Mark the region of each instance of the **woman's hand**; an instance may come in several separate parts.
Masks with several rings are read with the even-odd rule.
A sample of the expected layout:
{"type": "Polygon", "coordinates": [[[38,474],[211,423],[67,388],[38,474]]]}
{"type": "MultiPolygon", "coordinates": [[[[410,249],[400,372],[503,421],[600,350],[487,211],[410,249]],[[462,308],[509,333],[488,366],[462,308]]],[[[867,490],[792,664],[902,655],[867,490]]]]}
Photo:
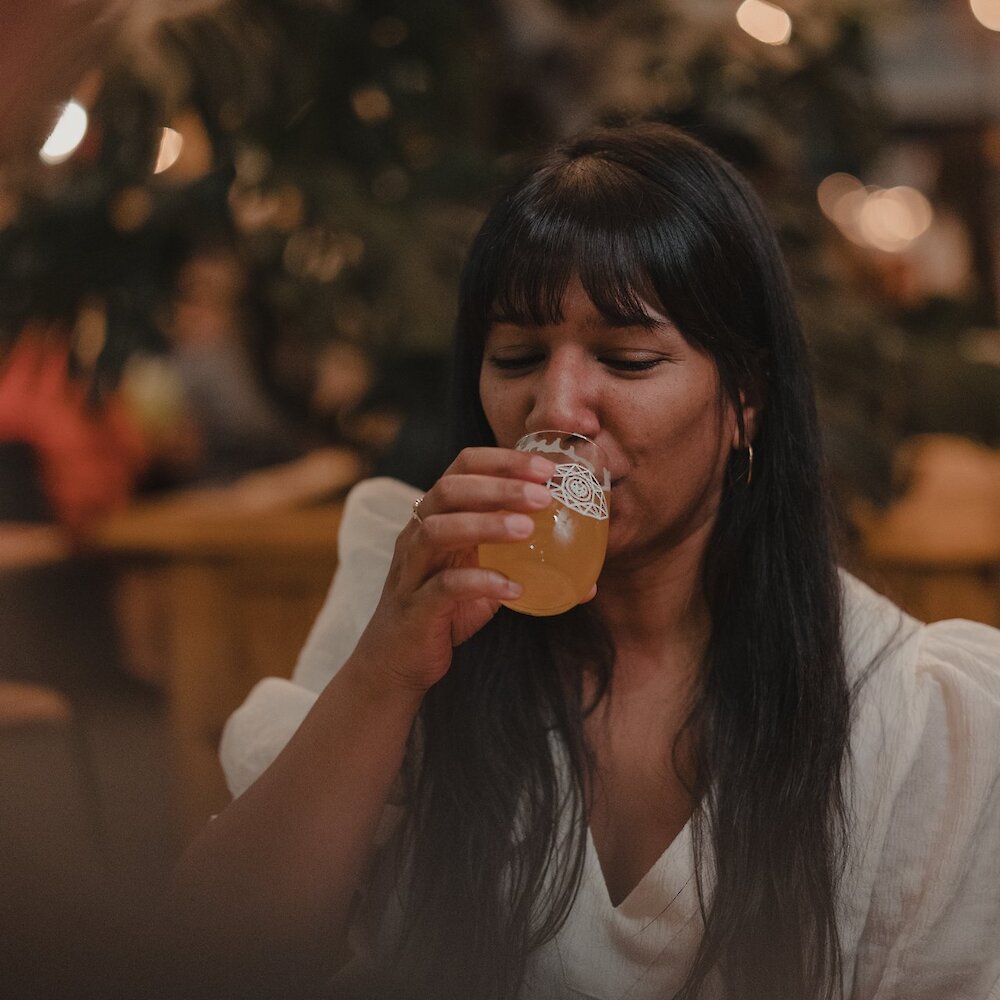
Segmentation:
{"type": "Polygon", "coordinates": [[[528,538],[534,526],[529,514],[551,503],[545,484],[556,468],[547,458],[494,447],[465,450],[419,503],[420,522],[411,519],[401,531],[380,600],[352,655],[329,681],[286,746],[264,773],[197,837],[179,866],[169,902],[181,936],[178,948],[223,971],[223,994],[254,993],[310,993],[335,972],[330,961],[345,944],[353,905],[371,863],[379,825],[405,759],[414,721],[426,691],[450,669],[454,646],[476,632],[496,613],[501,600],[516,598],[522,589],[497,572],[478,566],[478,544],[528,538]]]}
{"type": "Polygon", "coordinates": [[[371,682],[422,693],[448,672],[454,647],[478,632],[497,611],[501,601],[517,599],[522,588],[495,570],[479,568],[477,545],[527,539],[535,528],[529,514],[545,508],[551,501],[545,486],[556,466],[543,456],[506,449],[484,447],[465,449],[419,504],[420,521],[412,519],[400,534],[380,602],[346,668],[365,672],[371,682]]]}
{"type": "Polygon", "coordinates": [[[464,451],[419,503],[420,522],[411,519],[401,531],[379,603],[353,653],[325,687],[291,739],[265,772],[203,831],[187,851],[175,878],[170,904],[182,937],[179,947],[223,969],[225,995],[249,992],[278,996],[311,991],[333,974],[331,960],[345,943],[353,905],[371,863],[379,825],[405,759],[413,724],[425,693],[451,667],[453,647],[475,633],[496,613],[501,600],[516,598],[522,589],[495,571],[478,567],[478,544],[528,538],[534,527],[529,515],[551,503],[545,484],[554,473],[555,464],[543,457],[500,448],[476,448],[464,451]]]}

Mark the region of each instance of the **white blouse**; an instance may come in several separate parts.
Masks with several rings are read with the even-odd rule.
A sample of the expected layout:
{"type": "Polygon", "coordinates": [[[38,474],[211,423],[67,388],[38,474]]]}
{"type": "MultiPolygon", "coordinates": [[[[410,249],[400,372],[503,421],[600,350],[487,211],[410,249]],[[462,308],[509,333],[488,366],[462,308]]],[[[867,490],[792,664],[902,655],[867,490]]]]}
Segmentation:
{"type": "MultiPolygon", "coordinates": [[[[845,603],[844,643],[849,672],[855,675],[881,653],[881,665],[860,691],[852,729],[852,763],[848,784],[856,836],[842,892],[838,924],[845,962],[846,995],[854,1000],[1000,1000],[1000,631],[964,620],[922,625],[848,574],[842,574],[845,603]]],[[[524,999],[662,1000],[680,986],[702,934],[689,825],[685,827],[624,901],[612,906],[592,841],[588,838],[583,880],[568,919],[555,938],[531,956],[524,999]]],[[[406,523],[416,491],[396,480],[374,479],[360,484],[349,494],[340,531],[338,572],[291,679],[261,680],[226,725],[221,744],[222,763],[233,795],[243,792],[280,752],[332,675],[351,653],[378,601],[398,533],[406,523]]],[[[378,950],[378,927],[355,927],[351,938],[361,963],[366,950],[378,950]]],[[[380,839],[387,837],[398,818],[399,808],[388,807],[380,839]]]]}

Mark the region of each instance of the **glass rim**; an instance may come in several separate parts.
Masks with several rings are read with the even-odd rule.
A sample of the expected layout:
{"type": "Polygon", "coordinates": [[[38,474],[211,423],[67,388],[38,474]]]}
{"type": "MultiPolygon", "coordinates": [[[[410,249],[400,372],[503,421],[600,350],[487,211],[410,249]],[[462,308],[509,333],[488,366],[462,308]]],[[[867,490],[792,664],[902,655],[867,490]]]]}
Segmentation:
{"type": "Polygon", "coordinates": [[[598,450],[602,455],[606,456],[604,449],[592,439],[585,435],[579,432],[566,430],[557,428],[546,428],[540,430],[529,432],[521,436],[515,444],[515,450],[519,450],[521,443],[536,436],[549,435],[557,436],[563,438],[574,438],[582,440],[586,442],[598,450]]]}
{"type": "Polygon", "coordinates": [[[591,466],[591,471],[601,484],[602,490],[609,491],[611,487],[610,459],[603,447],[587,436],[575,431],[569,431],[556,428],[548,428],[527,433],[518,439],[514,447],[519,451],[534,450],[521,448],[523,443],[537,437],[547,437],[582,441],[594,449],[595,455],[591,458],[585,458],[578,456],[586,465],[591,466]]]}

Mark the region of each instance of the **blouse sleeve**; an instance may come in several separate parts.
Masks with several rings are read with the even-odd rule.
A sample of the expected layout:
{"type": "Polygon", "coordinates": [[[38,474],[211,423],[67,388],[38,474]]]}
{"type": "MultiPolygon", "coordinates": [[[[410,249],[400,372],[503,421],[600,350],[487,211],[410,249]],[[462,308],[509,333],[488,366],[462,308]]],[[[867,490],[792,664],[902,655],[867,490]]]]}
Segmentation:
{"type": "Polygon", "coordinates": [[[1000,631],[962,620],[924,626],[908,669],[896,726],[917,734],[891,806],[866,924],[856,953],[853,1000],[1000,1000],[1000,631]]]}
{"type": "Polygon", "coordinates": [[[348,495],[338,537],[339,565],[326,599],[300,655],[290,680],[272,677],[260,681],[225,725],[220,745],[220,758],[230,792],[236,797],[246,790],[279,754],[308,713],[318,695],[351,654],[376,608],[393,554],[395,540],[408,518],[419,491],[396,480],[378,477],[358,484],[348,495]]]}

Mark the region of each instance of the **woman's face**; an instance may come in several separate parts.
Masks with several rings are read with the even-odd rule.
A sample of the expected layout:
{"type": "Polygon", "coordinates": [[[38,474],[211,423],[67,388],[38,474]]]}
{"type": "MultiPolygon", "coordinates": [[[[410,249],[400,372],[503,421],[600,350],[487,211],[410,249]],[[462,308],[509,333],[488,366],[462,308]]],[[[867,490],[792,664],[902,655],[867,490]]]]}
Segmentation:
{"type": "Polygon", "coordinates": [[[719,506],[726,462],[731,449],[739,444],[734,408],[724,399],[714,359],[690,345],[663,314],[646,305],[650,326],[611,327],[594,305],[575,277],[563,295],[561,323],[539,328],[497,322],[488,332],[480,376],[480,399],[499,446],[511,448],[524,433],[551,428],[578,432],[596,441],[608,454],[612,476],[612,503],[608,560],[631,555],[645,558],[680,545],[693,536],[705,536],[719,506]]]}

